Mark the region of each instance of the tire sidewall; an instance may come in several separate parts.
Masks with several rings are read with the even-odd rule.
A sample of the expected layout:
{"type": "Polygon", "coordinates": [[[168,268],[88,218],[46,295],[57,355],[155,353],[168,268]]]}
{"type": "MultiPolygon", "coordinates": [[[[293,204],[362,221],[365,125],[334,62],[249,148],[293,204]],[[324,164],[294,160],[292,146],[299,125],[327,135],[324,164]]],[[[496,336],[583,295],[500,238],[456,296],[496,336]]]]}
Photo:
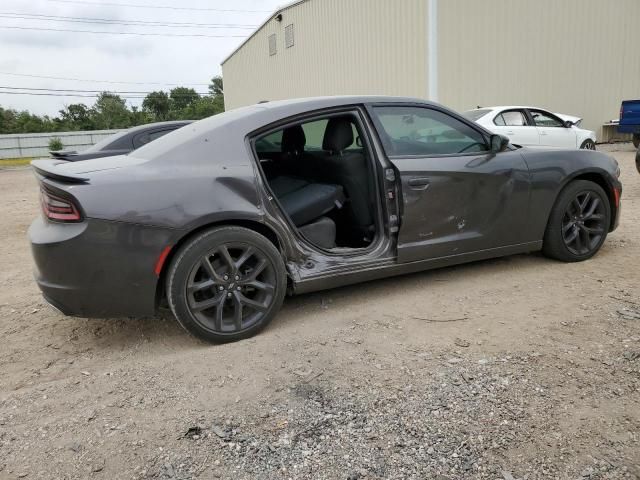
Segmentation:
{"type": "Polygon", "coordinates": [[[223,343],[235,341],[253,336],[266,327],[277,313],[281,307],[286,291],[286,272],[281,254],[267,238],[252,230],[242,227],[226,226],[211,229],[197,235],[182,246],[173,259],[167,273],[166,286],[168,303],[179,324],[190,333],[203,340],[214,343],[223,343]],[[248,244],[259,250],[271,261],[276,273],[276,282],[273,302],[258,323],[240,333],[222,334],[213,332],[202,327],[195,319],[189,307],[186,292],[186,287],[189,275],[196,262],[200,261],[202,257],[217,246],[226,243],[248,244]]]}
{"type": "Polygon", "coordinates": [[[543,250],[551,256],[564,261],[574,262],[586,260],[594,256],[600,249],[606,239],[611,219],[611,208],[610,203],[605,191],[596,183],[584,180],[575,180],[568,184],[561,192],[552,210],[547,228],[545,234],[543,250]],[[577,195],[588,192],[597,194],[605,207],[606,216],[605,227],[605,231],[597,246],[588,253],[581,255],[577,255],[571,252],[566,245],[562,236],[562,221],[567,208],[577,195]]]}
{"type": "Polygon", "coordinates": [[[580,147],[580,149],[596,150],[595,149],[595,143],[593,140],[589,139],[588,139],[584,141],[583,142],[580,147]],[[592,148],[587,148],[587,145],[591,145],[594,147],[592,148]]]}

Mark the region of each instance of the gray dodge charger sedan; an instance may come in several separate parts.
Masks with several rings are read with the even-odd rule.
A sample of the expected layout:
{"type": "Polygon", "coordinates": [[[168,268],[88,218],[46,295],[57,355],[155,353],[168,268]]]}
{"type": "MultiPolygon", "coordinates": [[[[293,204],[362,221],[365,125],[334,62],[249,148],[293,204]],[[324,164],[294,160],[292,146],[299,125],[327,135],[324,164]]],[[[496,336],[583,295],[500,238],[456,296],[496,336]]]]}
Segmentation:
{"type": "Polygon", "coordinates": [[[222,342],[248,337],[265,327],[281,306],[284,296],[488,258],[540,250],[549,257],[566,262],[586,260],[596,253],[619,220],[621,187],[618,165],[613,158],[596,151],[526,149],[518,146],[442,106],[417,99],[386,97],[330,97],[271,102],[237,109],[190,124],[126,155],[79,162],[41,160],[32,162],[41,188],[42,215],[30,227],[29,234],[37,270],[36,279],[47,301],[65,314],[86,317],[151,316],[165,300],[184,329],[207,341],[222,342]]]}

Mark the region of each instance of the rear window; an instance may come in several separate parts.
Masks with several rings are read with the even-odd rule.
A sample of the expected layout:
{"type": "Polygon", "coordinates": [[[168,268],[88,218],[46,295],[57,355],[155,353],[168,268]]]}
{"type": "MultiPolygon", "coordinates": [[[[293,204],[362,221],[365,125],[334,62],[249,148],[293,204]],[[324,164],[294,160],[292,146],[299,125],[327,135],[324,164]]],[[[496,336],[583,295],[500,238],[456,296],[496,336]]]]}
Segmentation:
{"type": "Polygon", "coordinates": [[[105,150],[113,143],[129,134],[128,129],[123,131],[119,132],[109,136],[101,140],[92,146],[84,150],[83,153],[90,153],[105,150]]]}
{"type": "Polygon", "coordinates": [[[476,110],[472,110],[464,112],[463,115],[467,118],[473,121],[476,121],[487,114],[492,110],[489,109],[474,109],[476,110]]]}

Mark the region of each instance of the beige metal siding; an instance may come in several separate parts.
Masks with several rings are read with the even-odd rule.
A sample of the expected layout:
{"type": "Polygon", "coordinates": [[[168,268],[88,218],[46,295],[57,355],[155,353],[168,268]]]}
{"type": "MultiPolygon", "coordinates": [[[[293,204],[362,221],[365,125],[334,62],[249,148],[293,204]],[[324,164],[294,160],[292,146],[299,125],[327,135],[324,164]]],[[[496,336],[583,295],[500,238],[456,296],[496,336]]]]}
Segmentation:
{"type": "Polygon", "coordinates": [[[583,125],[600,133],[601,124],[618,117],[621,99],[640,97],[640,27],[640,0],[603,0],[440,0],[439,23],[439,66],[440,102],[459,110],[491,105],[536,105],[558,112],[584,117],[583,125]]]}
{"type": "Polygon", "coordinates": [[[225,103],[227,108],[234,108],[260,101],[319,95],[370,94],[404,95],[424,97],[427,91],[426,80],[426,0],[309,0],[284,10],[282,23],[272,19],[222,65],[225,85],[225,103]],[[294,23],[295,46],[285,49],[285,26],[294,23]],[[277,38],[277,54],[269,56],[268,36],[275,33],[277,38]]]}

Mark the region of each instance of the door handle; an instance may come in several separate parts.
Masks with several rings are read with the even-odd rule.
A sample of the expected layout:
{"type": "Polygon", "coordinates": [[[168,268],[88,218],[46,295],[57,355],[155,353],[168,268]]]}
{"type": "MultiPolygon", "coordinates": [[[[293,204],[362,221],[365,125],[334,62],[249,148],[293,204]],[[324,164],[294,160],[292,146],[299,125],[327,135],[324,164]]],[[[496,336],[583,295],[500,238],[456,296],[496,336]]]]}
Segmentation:
{"type": "Polygon", "coordinates": [[[544,136],[548,135],[546,131],[541,131],[540,130],[539,135],[544,136]]]}
{"type": "Polygon", "coordinates": [[[512,131],[507,131],[506,134],[509,135],[514,135],[514,132],[512,131]]]}
{"type": "Polygon", "coordinates": [[[428,187],[430,183],[430,179],[427,177],[416,177],[414,178],[410,178],[408,181],[408,185],[411,187],[415,187],[413,188],[423,190],[427,188],[429,188],[428,187]]]}

